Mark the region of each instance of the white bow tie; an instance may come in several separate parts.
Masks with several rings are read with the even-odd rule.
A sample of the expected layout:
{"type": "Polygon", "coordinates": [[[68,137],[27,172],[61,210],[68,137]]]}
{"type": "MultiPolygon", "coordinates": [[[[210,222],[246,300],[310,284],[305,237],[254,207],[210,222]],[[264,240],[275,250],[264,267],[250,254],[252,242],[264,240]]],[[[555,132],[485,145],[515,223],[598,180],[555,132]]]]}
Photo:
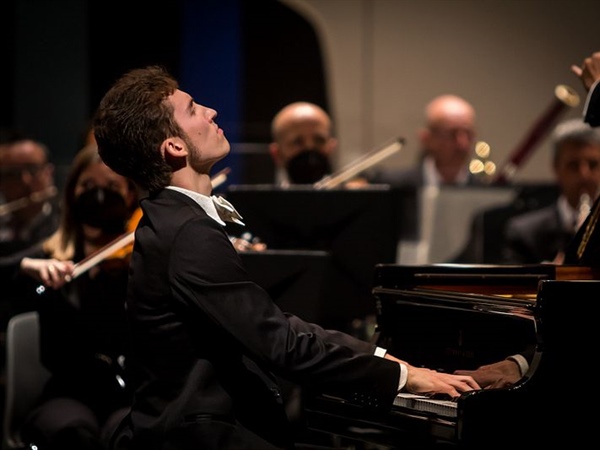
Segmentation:
{"type": "Polygon", "coordinates": [[[232,222],[244,226],[245,224],[241,221],[242,217],[237,211],[232,204],[222,197],[213,195],[212,194],[211,198],[215,206],[217,212],[220,218],[225,222],[232,222]]]}

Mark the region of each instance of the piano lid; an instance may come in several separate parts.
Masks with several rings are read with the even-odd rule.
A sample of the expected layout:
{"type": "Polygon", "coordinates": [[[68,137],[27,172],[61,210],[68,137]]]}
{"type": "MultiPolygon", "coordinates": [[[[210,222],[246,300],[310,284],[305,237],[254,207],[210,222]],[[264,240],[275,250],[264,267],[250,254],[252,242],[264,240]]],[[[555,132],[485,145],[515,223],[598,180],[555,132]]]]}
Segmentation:
{"type": "Polygon", "coordinates": [[[592,267],[577,265],[538,264],[524,265],[459,264],[444,264],[416,265],[412,266],[389,264],[380,264],[375,267],[374,280],[374,289],[382,288],[423,289],[435,290],[527,299],[536,297],[540,280],[581,280],[600,279],[600,266],[592,267]]]}

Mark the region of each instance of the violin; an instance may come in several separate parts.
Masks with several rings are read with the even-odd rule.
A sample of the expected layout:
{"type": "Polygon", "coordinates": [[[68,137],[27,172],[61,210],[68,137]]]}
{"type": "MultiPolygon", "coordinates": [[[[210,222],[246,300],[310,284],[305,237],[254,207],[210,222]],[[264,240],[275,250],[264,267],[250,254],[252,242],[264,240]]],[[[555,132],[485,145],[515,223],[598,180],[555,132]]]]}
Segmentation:
{"type": "Polygon", "coordinates": [[[121,259],[128,258],[131,254],[133,248],[134,236],[134,231],[128,231],[107,244],[96,252],[93,253],[76,264],[72,275],[71,280],[76,278],[100,263],[108,259],[116,258],[121,259]]]}
{"type": "MultiPolygon", "coordinates": [[[[133,250],[133,239],[127,237],[133,234],[142,216],[142,211],[139,206],[132,214],[126,224],[126,231],[121,235],[97,251],[101,252],[108,247],[114,245],[114,253],[108,253],[104,258],[111,259],[128,259],[133,250]]],[[[79,263],[82,264],[87,258],[79,263]]]]}

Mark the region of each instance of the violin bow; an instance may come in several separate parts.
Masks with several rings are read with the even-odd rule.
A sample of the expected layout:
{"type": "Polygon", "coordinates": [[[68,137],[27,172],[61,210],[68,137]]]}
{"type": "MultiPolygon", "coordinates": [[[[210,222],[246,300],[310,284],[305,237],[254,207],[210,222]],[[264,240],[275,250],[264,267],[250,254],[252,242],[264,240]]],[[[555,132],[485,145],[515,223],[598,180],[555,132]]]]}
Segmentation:
{"type": "Polygon", "coordinates": [[[398,137],[386,142],[384,145],[372,150],[345,167],[335,174],[327,176],[313,184],[314,189],[330,189],[336,187],[376,164],[391,156],[402,149],[404,142],[403,138],[398,137]]]}
{"type": "MultiPolygon", "coordinates": [[[[114,253],[130,244],[134,242],[134,231],[130,231],[118,237],[94,253],[85,258],[76,264],[71,278],[73,279],[84,273],[113,254],[114,253]]],[[[227,177],[231,170],[230,168],[225,168],[216,174],[211,178],[211,182],[213,189],[226,181],[227,177]]]]}
{"type": "Polygon", "coordinates": [[[118,237],[103,247],[101,249],[85,258],[76,264],[71,278],[73,279],[84,273],[114,253],[130,244],[134,242],[134,231],[130,231],[118,237]]]}

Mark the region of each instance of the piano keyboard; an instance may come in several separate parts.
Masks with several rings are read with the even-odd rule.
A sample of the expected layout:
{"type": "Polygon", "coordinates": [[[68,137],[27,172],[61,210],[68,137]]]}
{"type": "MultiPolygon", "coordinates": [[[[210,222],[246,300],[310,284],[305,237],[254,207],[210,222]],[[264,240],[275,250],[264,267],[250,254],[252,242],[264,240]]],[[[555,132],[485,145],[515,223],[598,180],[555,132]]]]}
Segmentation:
{"type": "Polygon", "coordinates": [[[403,392],[398,394],[394,402],[394,406],[400,407],[423,412],[432,413],[443,417],[456,419],[457,415],[457,402],[450,400],[443,400],[433,399],[425,395],[406,393],[403,392]]]}

